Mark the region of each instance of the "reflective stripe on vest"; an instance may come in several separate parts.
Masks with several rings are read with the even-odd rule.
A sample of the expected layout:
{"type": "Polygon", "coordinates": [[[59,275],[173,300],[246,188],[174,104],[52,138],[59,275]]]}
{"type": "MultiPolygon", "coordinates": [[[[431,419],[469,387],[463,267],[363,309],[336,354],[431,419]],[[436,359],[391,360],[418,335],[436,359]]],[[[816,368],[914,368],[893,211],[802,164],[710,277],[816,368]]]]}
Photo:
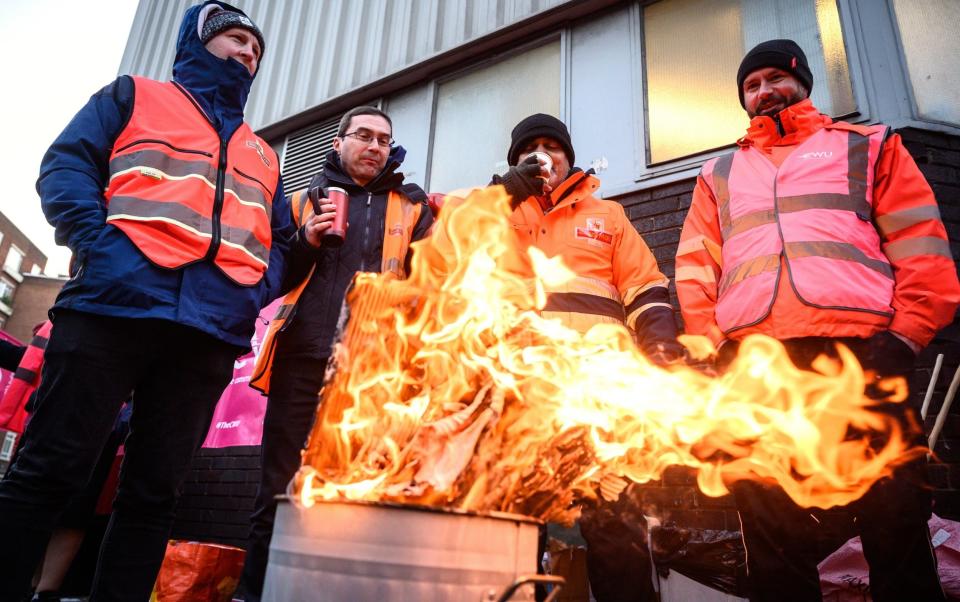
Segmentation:
{"type": "Polygon", "coordinates": [[[187,92],[175,84],[135,77],[134,107],[128,123],[116,140],[109,164],[110,180],[105,195],[107,203],[107,221],[124,232],[149,260],[160,267],[175,269],[209,257],[234,282],[246,286],[257,285],[266,270],[270,254],[272,200],[279,181],[279,167],[275,152],[243,123],[224,146],[218,134],[187,92]]]}
{"type": "MultiPolygon", "coordinates": [[[[385,226],[381,272],[385,273],[389,272],[400,278],[405,277],[405,260],[416,224],[423,208],[423,203],[412,202],[392,190],[388,195],[385,222],[385,226]]],[[[263,339],[250,382],[250,386],[266,394],[269,393],[272,365],[276,350],[277,336],[294,313],[299,298],[313,274],[315,268],[311,268],[305,279],[295,288],[285,296],[263,339]]],[[[293,219],[298,229],[314,212],[305,189],[297,191],[290,195],[290,205],[293,219]]]]}
{"type": "Polygon", "coordinates": [[[860,128],[826,126],[795,148],[778,169],[758,150],[748,147],[709,162],[703,169],[704,179],[713,191],[717,202],[723,243],[721,262],[723,270],[716,313],[718,325],[725,333],[760,322],[767,317],[775,299],[779,279],[787,276],[801,302],[814,307],[860,311],[892,316],[893,271],[880,246],[880,237],[872,220],[873,176],[887,129],[883,126],[860,128]],[[781,274],[781,264],[787,264],[786,274],[781,274]]]}
{"type": "Polygon", "coordinates": [[[0,401],[0,428],[6,429],[20,433],[24,430],[26,419],[25,407],[32,392],[38,387],[44,352],[52,329],[52,323],[48,319],[42,325],[28,346],[16,370],[14,377],[0,401]]]}
{"type": "Polygon", "coordinates": [[[625,323],[626,315],[619,292],[612,284],[592,278],[577,276],[557,287],[546,287],[547,298],[541,313],[544,317],[561,319],[564,324],[576,330],[584,331],[594,324],[612,322],[625,323]]]}

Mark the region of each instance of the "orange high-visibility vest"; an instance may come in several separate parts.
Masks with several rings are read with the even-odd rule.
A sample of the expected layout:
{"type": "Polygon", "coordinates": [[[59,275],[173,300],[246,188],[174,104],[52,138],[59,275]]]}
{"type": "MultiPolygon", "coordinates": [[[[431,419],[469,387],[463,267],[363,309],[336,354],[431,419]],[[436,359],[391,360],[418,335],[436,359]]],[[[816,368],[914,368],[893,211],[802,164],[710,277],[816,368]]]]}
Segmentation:
{"type": "Polygon", "coordinates": [[[759,323],[770,314],[780,278],[788,277],[801,302],[817,308],[860,311],[893,317],[893,270],[880,245],[880,238],[872,219],[874,172],[888,128],[884,126],[863,127],[838,122],[824,127],[793,150],[778,169],[759,150],[747,147],[708,162],[701,173],[716,197],[723,240],[721,262],[723,269],[716,310],[717,322],[724,334],[759,323]],[[781,273],[781,265],[786,265],[786,273],[781,273]]]}
{"type": "Polygon", "coordinates": [[[34,336],[27,348],[3,397],[0,401],[0,428],[20,433],[24,431],[27,415],[25,408],[31,394],[39,385],[44,352],[52,329],[52,321],[46,320],[34,336]]]}
{"type": "Polygon", "coordinates": [[[110,179],[104,196],[107,203],[107,222],[123,231],[149,260],[160,267],[174,269],[206,259],[212,260],[228,278],[243,286],[252,286],[260,281],[267,268],[271,243],[271,221],[272,201],[279,182],[279,165],[276,155],[269,145],[255,135],[246,123],[241,124],[229,141],[221,141],[214,127],[188,92],[177,84],[135,77],[135,101],[129,121],[115,142],[109,165],[110,179]]]}
{"type": "MultiPolygon", "coordinates": [[[[656,259],[630,221],[620,203],[594,197],[601,182],[594,176],[579,172],[571,175],[550,194],[552,207],[546,215],[535,197],[529,197],[521,202],[511,214],[509,219],[517,244],[517,257],[526,257],[528,247],[536,247],[550,257],[561,257],[565,265],[574,273],[574,278],[559,284],[543,284],[547,297],[541,316],[558,319],[570,328],[583,332],[600,323],[623,323],[642,340],[660,334],[644,331],[643,318],[664,309],[671,311],[668,290],[669,281],[659,269],[656,259]]],[[[533,271],[524,269],[529,277],[533,271]]]]}
{"type": "MultiPolygon", "coordinates": [[[[381,273],[390,273],[399,278],[405,278],[405,260],[416,224],[423,208],[423,204],[413,202],[394,191],[390,191],[387,201],[381,268],[381,273]]],[[[265,394],[269,393],[272,366],[276,350],[277,335],[292,316],[298,300],[313,274],[315,268],[311,268],[305,279],[295,288],[284,297],[278,310],[271,322],[263,339],[250,382],[250,386],[265,394]]],[[[293,219],[298,229],[314,212],[306,189],[291,194],[290,203],[293,219]]]]}

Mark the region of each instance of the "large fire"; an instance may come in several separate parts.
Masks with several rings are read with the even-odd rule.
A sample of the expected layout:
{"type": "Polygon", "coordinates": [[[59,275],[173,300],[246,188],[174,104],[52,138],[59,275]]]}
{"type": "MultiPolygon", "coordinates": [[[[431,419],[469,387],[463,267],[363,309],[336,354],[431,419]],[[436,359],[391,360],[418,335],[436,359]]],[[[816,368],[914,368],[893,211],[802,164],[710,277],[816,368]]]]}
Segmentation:
{"type": "MultiPolygon", "coordinates": [[[[475,191],[463,202],[447,202],[431,238],[416,244],[411,276],[403,281],[377,274],[359,274],[348,297],[349,315],[331,361],[316,418],[294,486],[305,506],[319,498],[385,500],[487,511],[515,512],[566,523],[577,517],[577,501],[602,495],[614,499],[628,480],[642,483],[659,477],[667,466],[680,465],[695,468],[700,489],[710,496],[723,495],[732,480],[751,479],[777,483],[800,505],[826,507],[854,501],[896,464],[923,451],[909,446],[892,417],[871,410],[878,403],[865,397],[866,378],[852,354],[841,348],[839,361],[820,358],[813,372],[796,369],[778,342],[764,337],[746,338],[731,369],[719,377],[679,365],[666,370],[653,366],[637,351],[624,327],[599,324],[584,335],[537,315],[545,300],[544,287],[571,276],[562,264],[533,249],[524,257],[514,247],[506,196],[499,187],[475,191]]],[[[892,399],[905,398],[904,384],[893,382],[887,387],[892,399]]],[[[689,348],[703,348],[703,340],[686,339],[689,348]]]]}

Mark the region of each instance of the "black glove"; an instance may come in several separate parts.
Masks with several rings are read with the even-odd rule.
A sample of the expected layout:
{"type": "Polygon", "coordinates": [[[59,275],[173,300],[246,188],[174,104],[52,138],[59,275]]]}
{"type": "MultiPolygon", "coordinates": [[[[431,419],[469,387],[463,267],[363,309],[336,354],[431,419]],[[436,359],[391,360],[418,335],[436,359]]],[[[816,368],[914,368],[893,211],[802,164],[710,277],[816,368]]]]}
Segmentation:
{"type": "Polygon", "coordinates": [[[543,185],[545,181],[541,175],[541,167],[536,155],[531,155],[517,165],[510,168],[499,180],[511,197],[511,208],[514,208],[530,196],[538,196],[543,194],[543,185]]]}
{"type": "Polygon", "coordinates": [[[907,375],[913,370],[916,359],[916,354],[904,341],[889,331],[882,331],[866,339],[867,346],[866,353],[862,354],[859,359],[864,369],[872,370],[881,377],[890,376],[907,375]]]}
{"type": "Polygon", "coordinates": [[[718,351],[715,361],[715,369],[719,372],[724,372],[737,356],[741,341],[729,339],[722,343],[718,351]]]}
{"type": "Polygon", "coordinates": [[[660,367],[665,367],[687,361],[687,352],[683,345],[676,341],[662,341],[655,344],[655,347],[647,351],[647,358],[654,364],[660,367]]]}

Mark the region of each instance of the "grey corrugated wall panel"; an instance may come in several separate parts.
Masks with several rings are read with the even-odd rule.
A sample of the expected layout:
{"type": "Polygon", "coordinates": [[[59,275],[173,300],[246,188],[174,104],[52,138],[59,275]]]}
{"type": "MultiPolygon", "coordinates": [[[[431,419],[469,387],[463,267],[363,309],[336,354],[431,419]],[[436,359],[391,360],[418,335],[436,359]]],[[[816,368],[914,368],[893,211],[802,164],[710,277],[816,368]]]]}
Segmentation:
{"type": "MultiPolygon", "coordinates": [[[[247,105],[246,117],[255,129],[263,128],[309,109],[502,28],[563,4],[571,0],[233,0],[233,4],[246,11],[265,33],[267,47],[264,61],[247,105]]],[[[169,78],[180,20],[187,7],[197,2],[189,0],[141,0],[119,71],[164,80],[169,78]]]]}

